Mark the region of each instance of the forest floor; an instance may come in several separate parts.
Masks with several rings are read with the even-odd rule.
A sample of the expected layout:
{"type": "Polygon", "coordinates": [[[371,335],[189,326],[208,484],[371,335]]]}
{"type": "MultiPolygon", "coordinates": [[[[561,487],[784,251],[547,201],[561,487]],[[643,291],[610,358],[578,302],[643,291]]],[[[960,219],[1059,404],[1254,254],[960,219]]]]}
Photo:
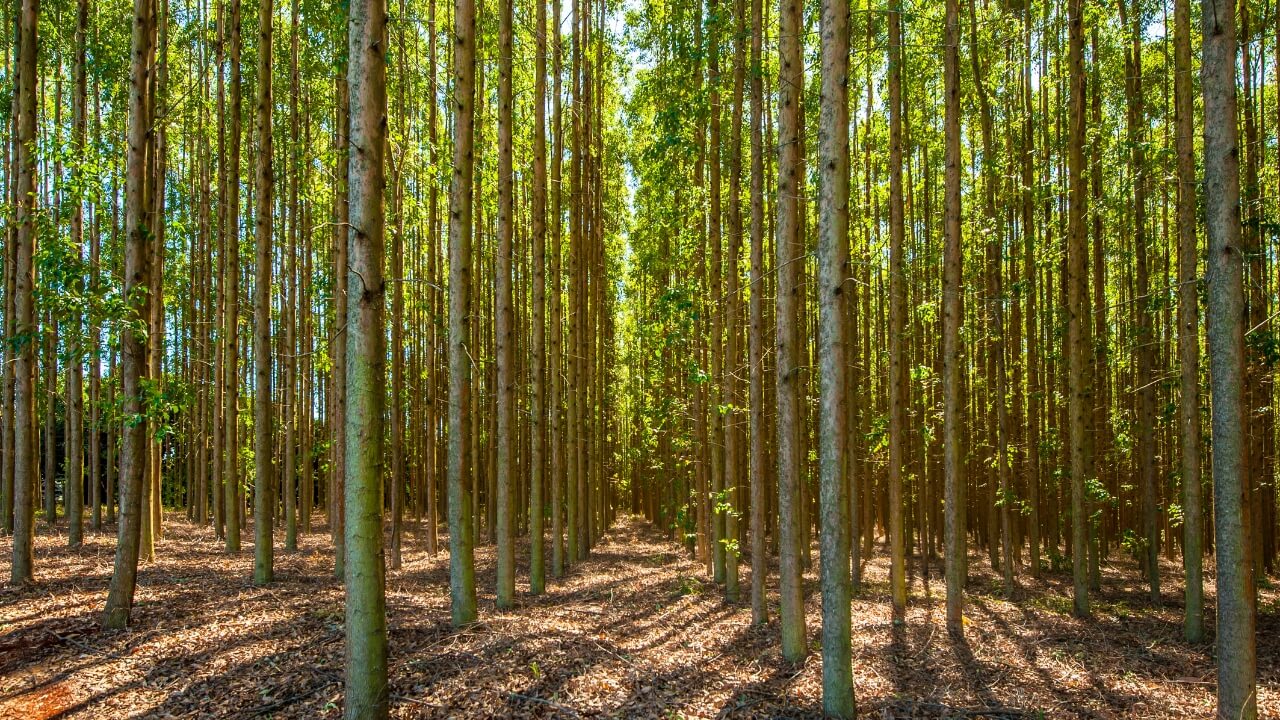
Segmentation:
{"type": "MultiPolygon", "coordinates": [[[[806,575],[808,628],[812,651],[801,665],[786,664],[780,657],[775,602],[768,626],[752,628],[749,603],[729,604],[682,548],[639,519],[625,518],[596,546],[591,557],[535,599],[519,583],[516,609],[501,613],[494,607],[494,557],[490,545],[476,549],[480,623],[457,631],[449,626],[447,553],[430,558],[413,532],[406,536],[403,568],[388,574],[392,715],[399,717],[566,717],[680,718],[811,717],[820,715],[820,601],[814,571],[806,575]]],[[[65,528],[42,528],[37,540],[37,584],[26,588],[0,588],[0,718],[339,717],[342,698],[343,600],[324,531],[302,538],[299,553],[276,552],[276,582],[262,588],[251,585],[252,543],[237,555],[226,555],[210,531],[171,514],[155,560],[141,568],[133,625],[127,632],[102,633],[98,624],[113,561],[114,535],[87,533],[83,549],[65,548],[65,528]]],[[[878,548],[853,607],[854,672],[860,715],[875,718],[1140,718],[1211,717],[1215,668],[1210,643],[1190,646],[1181,641],[1179,568],[1167,563],[1164,604],[1152,608],[1130,562],[1108,566],[1092,620],[1072,618],[1069,575],[1057,572],[1037,581],[1023,575],[1012,599],[1006,599],[984,558],[973,555],[964,639],[953,639],[942,626],[943,585],[936,575],[926,585],[913,565],[909,613],[904,626],[891,621],[885,556],[878,548]]],[[[1267,588],[1259,597],[1259,698],[1262,717],[1280,718],[1280,592],[1267,588]]],[[[1208,617],[1212,626],[1212,574],[1207,573],[1208,617]]],[[[742,595],[749,596],[749,568],[743,567],[742,595]]]]}

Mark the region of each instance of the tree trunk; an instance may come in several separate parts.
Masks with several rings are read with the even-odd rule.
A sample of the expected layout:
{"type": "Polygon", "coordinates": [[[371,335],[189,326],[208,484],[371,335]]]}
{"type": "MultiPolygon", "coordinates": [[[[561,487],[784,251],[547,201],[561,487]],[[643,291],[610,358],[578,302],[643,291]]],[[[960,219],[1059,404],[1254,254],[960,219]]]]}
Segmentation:
{"type": "Polygon", "coordinates": [[[273,435],[274,416],[272,404],[271,304],[274,183],[272,141],[272,119],[273,97],[271,84],[272,68],[273,0],[260,0],[257,82],[257,154],[255,230],[256,262],[254,304],[254,441],[255,487],[254,499],[255,543],[254,583],[260,585],[272,582],[274,566],[273,522],[275,513],[274,490],[273,435]]]}
{"type": "Polygon", "coordinates": [[[450,554],[451,613],[453,626],[462,626],[476,621],[476,604],[472,535],[472,508],[467,457],[470,399],[470,304],[473,164],[473,143],[475,84],[475,0],[455,0],[454,57],[454,86],[452,96],[455,104],[453,175],[451,185],[449,240],[449,373],[448,474],[448,507],[450,554]]]}
{"type": "Polygon", "coordinates": [[[1188,642],[1197,643],[1203,639],[1203,613],[1202,540],[1201,441],[1199,381],[1199,312],[1197,292],[1198,272],[1196,165],[1194,141],[1194,98],[1192,94],[1191,59],[1190,0],[1174,0],[1174,78],[1177,169],[1178,293],[1178,352],[1181,393],[1178,419],[1181,443],[1180,466],[1183,491],[1183,559],[1185,578],[1184,637],[1188,642]]]}
{"type": "Polygon", "coordinates": [[[889,269],[888,392],[889,417],[888,480],[888,531],[891,556],[890,583],[894,619],[905,618],[907,596],[904,536],[903,532],[902,471],[905,459],[905,414],[907,401],[906,370],[903,344],[906,327],[906,278],[903,263],[903,244],[905,236],[902,176],[902,117],[903,107],[901,93],[902,31],[901,5],[894,5],[888,11],[889,85],[889,166],[890,176],[889,221],[890,243],[889,269]]]}
{"type": "Polygon", "coordinates": [[[126,229],[124,293],[133,322],[125,324],[121,334],[123,415],[120,461],[120,513],[113,575],[103,617],[104,628],[122,630],[129,622],[135,590],[143,507],[142,496],[147,447],[144,422],[134,421],[145,413],[143,380],[146,364],[146,335],[142,323],[147,307],[146,293],[139,290],[149,286],[149,230],[147,226],[148,195],[147,154],[150,149],[151,111],[148,87],[154,60],[152,25],[154,21],[152,0],[135,0],[131,47],[128,143],[126,159],[126,229]]]}
{"type": "MultiPolygon", "coordinates": [[[[68,517],[68,542],[71,547],[79,547],[83,542],[84,458],[84,416],[83,399],[84,353],[83,318],[78,307],[72,311],[71,328],[68,338],[69,371],[67,381],[67,451],[65,493],[66,510],[68,517]]],[[[85,68],[86,42],[88,23],[88,0],[77,0],[75,37],[76,55],[73,73],[73,110],[72,147],[77,156],[82,155],[85,146],[87,85],[85,68]]],[[[70,243],[78,264],[83,257],[84,198],[73,192],[73,204],[70,225],[70,243]]],[[[84,290],[83,278],[77,270],[76,288],[80,291],[84,290]]],[[[79,177],[83,174],[78,167],[74,174],[79,177]]]]}
{"type": "Polygon", "coordinates": [[[509,609],[514,602],[514,538],[512,532],[512,441],[514,433],[513,412],[513,370],[514,316],[512,293],[512,249],[514,202],[514,179],[512,165],[512,44],[513,0],[499,0],[498,21],[499,69],[498,108],[498,216],[497,220],[498,242],[496,261],[496,370],[497,436],[493,440],[496,446],[496,493],[497,577],[496,600],[499,609],[509,609]]]}
{"type": "Polygon", "coordinates": [[[546,401],[545,344],[546,325],[545,312],[546,171],[546,99],[547,23],[546,0],[533,0],[536,4],[536,26],[534,30],[536,48],[533,107],[534,118],[532,146],[533,156],[532,165],[533,183],[531,205],[532,261],[532,347],[531,380],[533,391],[530,412],[529,502],[528,511],[530,546],[530,594],[541,595],[545,587],[545,570],[543,533],[544,503],[543,493],[546,439],[545,432],[546,401]]]}
{"type": "Polygon", "coordinates": [[[555,30],[552,39],[552,124],[553,146],[550,173],[550,185],[552,190],[550,278],[548,282],[549,289],[549,373],[551,381],[548,413],[550,422],[550,500],[552,528],[552,575],[557,578],[562,577],[565,570],[564,524],[563,499],[565,482],[562,361],[562,305],[561,244],[563,236],[562,217],[562,169],[564,141],[562,115],[562,35],[560,28],[561,0],[552,0],[552,26],[555,30]]]}
{"type": "Polygon", "coordinates": [[[224,422],[223,473],[225,547],[227,552],[236,553],[240,548],[240,509],[242,505],[239,484],[238,402],[239,374],[238,368],[239,220],[239,167],[241,132],[240,0],[230,0],[229,36],[229,111],[231,115],[231,126],[227,146],[227,156],[222,159],[224,170],[224,213],[222,226],[225,269],[223,281],[223,392],[225,400],[224,422]]]}
{"type": "Polygon", "coordinates": [[[35,278],[34,259],[37,238],[36,195],[36,88],[38,0],[21,0],[18,24],[16,154],[17,180],[14,192],[17,205],[15,220],[17,226],[13,270],[15,281],[12,289],[14,334],[30,338],[10,354],[14,359],[13,432],[13,538],[10,583],[18,585],[33,581],[34,499],[37,488],[38,437],[36,426],[36,379],[34,289],[35,278]]]}
{"type": "Polygon", "coordinates": [[[776,372],[778,492],[782,656],[791,663],[800,662],[807,653],[802,581],[802,540],[805,535],[801,520],[803,469],[807,462],[800,452],[800,349],[799,265],[804,262],[803,223],[799,199],[804,190],[802,120],[804,83],[801,46],[802,8],[799,0],[780,0],[778,143],[778,180],[776,210],[776,372]]]}
{"type": "Polygon", "coordinates": [[[850,578],[847,468],[845,334],[845,279],[848,274],[849,122],[848,112],[849,8],[847,0],[823,0],[821,12],[821,103],[819,123],[818,276],[819,327],[818,350],[821,366],[821,389],[819,423],[821,588],[822,602],[822,681],[824,714],[834,717],[851,718],[856,714],[852,679],[850,633],[850,578]]]}
{"type": "Polygon", "coordinates": [[[1085,266],[1085,182],[1083,156],[1085,137],[1085,112],[1083,56],[1082,0],[1068,0],[1069,28],[1068,72],[1070,79],[1070,118],[1068,152],[1069,209],[1067,251],[1067,344],[1069,428],[1071,495],[1071,529],[1074,611],[1077,616],[1084,617],[1090,613],[1087,582],[1086,517],[1085,485],[1088,466],[1086,428],[1086,414],[1090,412],[1090,393],[1086,381],[1084,335],[1082,327],[1087,310],[1085,266]]]}
{"type": "Polygon", "coordinates": [[[1236,37],[1235,14],[1232,0],[1207,0],[1202,13],[1203,55],[1201,77],[1205,116],[1204,135],[1206,222],[1208,240],[1207,271],[1207,336],[1211,381],[1212,421],[1217,614],[1217,717],[1221,720],[1252,720],[1257,717],[1254,581],[1250,563],[1250,543],[1245,502],[1247,471],[1246,410],[1243,402],[1245,313],[1241,232],[1236,80],[1236,37]]]}
{"type": "MultiPolygon", "coordinates": [[[[764,423],[764,305],[764,83],[762,73],[752,72],[751,77],[751,287],[750,305],[751,321],[748,356],[750,368],[751,440],[750,480],[751,493],[751,625],[763,625],[769,621],[769,609],[764,587],[769,567],[769,559],[764,540],[767,523],[764,512],[768,510],[768,479],[764,477],[765,445],[768,441],[768,433],[764,423]]],[[[751,0],[751,67],[759,69],[762,60],[763,0],[751,0]]]]}
{"type": "Polygon", "coordinates": [[[961,427],[959,330],[962,323],[961,295],[962,291],[961,216],[960,85],[958,50],[959,40],[959,0],[946,0],[944,52],[944,97],[945,111],[944,140],[945,152],[942,296],[943,325],[942,330],[943,447],[945,510],[944,530],[946,593],[946,623],[951,633],[963,633],[966,536],[965,508],[962,503],[962,482],[960,437],[961,427]]]}
{"type": "Polygon", "coordinates": [[[385,0],[364,0],[350,4],[348,85],[350,89],[349,228],[345,231],[350,269],[347,288],[356,290],[355,302],[349,303],[346,319],[346,413],[343,421],[348,439],[345,450],[345,546],[348,556],[345,567],[346,673],[344,716],[349,720],[386,718],[389,704],[383,536],[383,431],[386,349],[384,336],[385,282],[383,275],[385,221],[383,204],[386,137],[386,73],[387,13],[385,0]]]}

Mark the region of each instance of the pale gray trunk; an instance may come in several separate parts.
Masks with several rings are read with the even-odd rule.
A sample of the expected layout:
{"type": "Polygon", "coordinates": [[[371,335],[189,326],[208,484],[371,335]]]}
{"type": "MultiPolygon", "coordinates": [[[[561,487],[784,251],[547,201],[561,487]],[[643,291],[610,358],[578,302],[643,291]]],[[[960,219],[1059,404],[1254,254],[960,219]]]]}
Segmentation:
{"type": "Polygon", "coordinates": [[[820,573],[822,604],[822,681],[824,714],[834,717],[851,718],[856,714],[852,680],[850,630],[850,548],[846,470],[846,365],[845,277],[848,273],[849,127],[847,78],[849,57],[848,0],[823,0],[821,10],[821,102],[819,122],[818,273],[820,388],[819,439],[820,531],[820,573]]]}
{"type": "Polygon", "coordinates": [[[346,412],[342,420],[348,440],[345,450],[345,567],[346,675],[344,716],[350,720],[374,720],[387,717],[389,703],[383,535],[384,425],[386,344],[384,336],[386,287],[383,275],[385,221],[383,201],[385,186],[384,163],[387,127],[386,104],[386,69],[387,13],[385,0],[359,0],[350,4],[348,86],[350,90],[349,226],[345,231],[349,262],[348,288],[355,292],[346,317],[346,412]]]}
{"type": "Polygon", "coordinates": [[[807,653],[801,560],[804,531],[801,521],[802,471],[807,461],[800,454],[800,345],[803,339],[798,328],[800,317],[798,275],[803,258],[803,220],[800,210],[800,196],[804,192],[802,120],[804,83],[801,42],[803,8],[799,0],[780,0],[778,140],[778,180],[776,210],[776,353],[777,451],[780,575],[780,608],[783,657],[790,662],[800,662],[807,653]]]}
{"type": "Polygon", "coordinates": [[[1255,600],[1244,499],[1247,485],[1244,390],[1244,301],[1237,118],[1235,9],[1231,0],[1203,0],[1202,11],[1203,56],[1201,74],[1205,118],[1204,143],[1206,222],[1208,241],[1207,268],[1207,340],[1211,379],[1216,584],[1217,716],[1220,720],[1252,720],[1257,717],[1256,676],[1255,600]]]}
{"type": "Polygon", "coordinates": [[[476,607],[472,531],[472,504],[470,491],[467,446],[469,422],[471,365],[469,357],[473,162],[473,143],[475,83],[475,0],[455,0],[454,57],[454,85],[451,97],[455,103],[454,150],[450,205],[449,246],[449,381],[448,464],[447,470],[450,559],[451,615],[455,627],[476,621],[476,607]]]}

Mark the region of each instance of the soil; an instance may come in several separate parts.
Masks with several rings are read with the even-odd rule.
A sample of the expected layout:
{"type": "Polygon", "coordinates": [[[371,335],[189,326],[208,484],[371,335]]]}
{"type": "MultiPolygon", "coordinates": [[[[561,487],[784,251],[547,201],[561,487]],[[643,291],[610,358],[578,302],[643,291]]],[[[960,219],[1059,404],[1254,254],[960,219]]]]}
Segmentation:
{"type": "MultiPolygon", "coordinates": [[[[806,576],[809,657],[798,665],[781,659],[774,600],[769,625],[751,626],[748,562],[742,565],[742,603],[729,603],[686,549],[638,518],[622,518],[583,561],[538,598],[527,595],[527,578],[518,577],[516,608],[499,613],[494,606],[494,555],[487,543],[475,551],[481,622],[459,630],[449,626],[448,554],[427,555],[424,541],[409,528],[402,569],[387,572],[391,711],[394,717],[800,718],[820,716],[820,600],[814,567],[806,576]]],[[[331,548],[324,528],[300,539],[298,553],[276,552],[276,581],[264,587],[252,586],[252,529],[240,554],[228,555],[210,530],[170,513],[154,560],[141,568],[132,625],[127,631],[102,632],[99,624],[114,555],[114,531],[87,532],[83,548],[67,549],[64,527],[39,526],[35,585],[0,588],[0,718],[296,718],[341,717],[343,656],[343,587],[332,578],[331,548]]],[[[1163,604],[1153,608],[1132,562],[1114,558],[1106,567],[1090,620],[1072,618],[1069,574],[1053,571],[1037,581],[1023,572],[1009,597],[983,557],[971,555],[964,638],[953,638],[942,626],[943,587],[936,558],[925,581],[919,557],[912,560],[909,611],[904,625],[891,622],[887,555],[878,546],[853,605],[854,678],[860,716],[875,718],[1211,718],[1214,707],[1211,564],[1205,577],[1209,642],[1192,646],[1181,640],[1181,567],[1165,560],[1163,604]]],[[[1280,593],[1266,586],[1259,595],[1258,653],[1260,717],[1280,718],[1280,593]]],[[[519,550],[517,567],[527,568],[525,549],[519,550]]]]}

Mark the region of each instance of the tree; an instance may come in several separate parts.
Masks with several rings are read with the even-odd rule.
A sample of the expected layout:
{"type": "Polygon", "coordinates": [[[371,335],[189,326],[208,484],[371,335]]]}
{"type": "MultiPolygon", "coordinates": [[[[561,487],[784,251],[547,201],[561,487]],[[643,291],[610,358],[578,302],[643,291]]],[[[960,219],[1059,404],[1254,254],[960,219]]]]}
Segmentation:
{"type": "Polygon", "coordinates": [[[223,237],[224,273],[222,290],[223,316],[222,340],[223,362],[222,376],[224,401],[223,484],[224,497],[225,547],[228,553],[240,551],[240,510],[242,505],[238,467],[239,457],[238,424],[239,349],[238,345],[239,283],[239,204],[241,124],[241,29],[240,0],[230,0],[229,25],[229,98],[230,130],[225,155],[222,159],[223,176],[222,199],[223,216],[221,226],[223,237]]]}
{"type": "Polygon", "coordinates": [[[103,618],[104,628],[122,630],[129,622],[135,591],[143,507],[142,496],[147,447],[143,380],[146,366],[146,335],[143,318],[147,317],[149,279],[149,252],[147,155],[150,150],[151,107],[149,101],[149,79],[154,61],[153,4],[150,0],[135,0],[133,9],[129,93],[130,118],[128,127],[125,186],[126,204],[126,223],[124,292],[128,315],[121,333],[123,424],[120,455],[120,511],[114,567],[103,618]]]}
{"type": "Polygon", "coordinates": [[[535,51],[532,146],[532,180],[530,220],[532,240],[532,325],[531,372],[533,391],[530,409],[530,437],[528,513],[530,545],[530,594],[541,595],[545,589],[544,530],[544,475],[546,440],[545,428],[547,379],[545,370],[546,350],[545,276],[546,212],[546,76],[547,54],[547,16],[545,0],[534,0],[536,6],[535,51]]]}
{"type": "Polygon", "coordinates": [[[1067,248],[1067,342],[1068,388],[1071,497],[1071,552],[1073,568],[1073,594],[1075,615],[1083,617],[1090,613],[1087,582],[1085,491],[1088,465],[1086,427],[1086,418],[1090,405],[1085,366],[1087,362],[1081,325],[1087,310],[1085,263],[1085,184],[1083,157],[1085,133],[1085,113],[1083,55],[1082,0],[1068,0],[1068,66],[1070,81],[1070,105],[1068,157],[1069,210],[1067,248]]]}
{"type": "Polygon", "coordinates": [[[849,45],[847,0],[823,0],[821,13],[822,83],[818,149],[820,178],[818,260],[819,327],[818,348],[821,365],[821,393],[819,421],[819,462],[820,468],[823,709],[828,716],[853,718],[856,714],[852,681],[850,634],[851,630],[847,461],[845,337],[845,278],[848,273],[849,126],[847,85],[849,45]]]}
{"type": "Polygon", "coordinates": [[[17,20],[18,34],[16,149],[17,182],[14,190],[16,203],[16,229],[13,271],[15,281],[12,287],[15,346],[13,409],[13,539],[10,581],[15,585],[33,581],[34,499],[38,475],[37,466],[36,395],[36,332],[34,303],[35,277],[33,260],[37,240],[36,193],[36,77],[38,0],[22,0],[17,20]]]}
{"type": "MultiPolygon", "coordinates": [[[[1150,250],[1147,238],[1146,208],[1147,202],[1147,167],[1145,149],[1147,120],[1143,95],[1142,33],[1141,6],[1136,4],[1131,20],[1130,48],[1126,53],[1126,81],[1128,137],[1131,149],[1130,161],[1133,174],[1133,242],[1135,253],[1136,287],[1137,300],[1134,305],[1136,331],[1137,435],[1137,452],[1142,500],[1142,535],[1144,551],[1142,560],[1148,580],[1151,603],[1160,604],[1158,507],[1155,426],[1154,333],[1150,308],[1150,250]]],[[[1129,25],[1125,0],[1119,3],[1122,23],[1129,25]]]]}
{"type": "Polygon", "coordinates": [[[960,145],[960,85],[958,52],[959,38],[959,0],[946,0],[944,47],[944,144],[945,148],[942,295],[942,385],[944,409],[943,430],[943,461],[945,504],[944,539],[946,589],[946,624],[951,633],[962,633],[965,574],[965,510],[962,500],[960,437],[961,428],[959,331],[962,320],[961,299],[962,291],[960,145]]]}
{"type": "Polygon", "coordinates": [[[906,361],[903,345],[905,330],[906,281],[902,246],[905,234],[902,177],[902,99],[901,95],[902,33],[901,2],[888,10],[890,187],[889,212],[890,252],[889,266],[888,399],[889,424],[888,471],[888,531],[891,557],[890,584],[894,619],[905,618],[907,601],[902,509],[902,470],[905,455],[906,361]]]}
{"type": "Polygon", "coordinates": [[[470,398],[470,311],[473,157],[472,152],[475,87],[475,8],[473,0],[455,0],[454,57],[454,86],[452,96],[455,109],[453,175],[451,185],[449,235],[449,330],[448,511],[450,547],[450,576],[452,621],[456,627],[476,621],[476,608],[472,536],[471,495],[468,489],[467,444],[470,398]]]}
{"type": "Polygon", "coordinates": [[[387,640],[383,535],[383,445],[386,344],[384,336],[386,283],[383,274],[385,223],[383,196],[385,188],[384,159],[386,148],[386,74],[387,12],[385,0],[363,0],[351,4],[348,25],[348,87],[350,91],[349,228],[346,232],[350,268],[349,287],[357,288],[356,302],[349,303],[346,321],[346,414],[343,420],[349,441],[345,449],[345,541],[346,700],[343,714],[350,720],[387,717],[390,696],[387,681],[387,640]]]}
{"type": "Polygon", "coordinates": [[[767,438],[764,417],[764,329],[763,294],[765,282],[764,269],[764,203],[763,194],[764,172],[763,145],[763,79],[760,71],[762,56],[762,0],[751,0],[751,90],[750,246],[749,353],[750,377],[750,457],[749,464],[751,553],[752,573],[751,588],[752,622],[756,626],[766,623],[768,614],[765,591],[768,558],[766,552],[766,504],[765,454],[767,438]]]}
{"type": "Polygon", "coordinates": [[[1207,326],[1211,381],[1214,499],[1217,611],[1217,718],[1251,720],[1257,716],[1255,627],[1255,595],[1245,500],[1248,463],[1244,430],[1246,426],[1242,390],[1245,379],[1244,356],[1244,301],[1237,119],[1235,8],[1227,0],[1207,0],[1202,7],[1203,54],[1201,80],[1204,105],[1204,142],[1206,227],[1208,240],[1207,271],[1207,326]]]}
{"type": "Polygon", "coordinates": [[[511,608],[514,592],[514,537],[511,530],[512,500],[513,371],[514,313],[512,295],[512,248],[514,201],[514,181],[512,163],[512,40],[513,7],[512,0],[499,0],[498,177],[498,242],[496,263],[496,333],[497,415],[496,460],[497,606],[501,609],[511,608]]]}
{"type": "MultiPolygon", "coordinates": [[[[84,464],[83,348],[83,318],[78,307],[72,313],[71,329],[68,340],[70,363],[66,385],[67,403],[67,449],[65,495],[68,519],[68,544],[75,548],[83,543],[84,464]]],[[[86,40],[88,31],[88,0],[78,0],[76,7],[75,64],[73,71],[73,112],[72,147],[83,163],[87,122],[86,40]]],[[[70,242],[77,262],[83,257],[84,199],[73,194],[70,227],[70,242]]],[[[84,290],[83,278],[77,267],[77,290],[84,290]]]]}
{"type": "Polygon", "coordinates": [[[1175,0],[1174,10],[1175,114],[1178,190],[1177,199],[1178,263],[1178,350],[1181,396],[1179,412],[1181,479],[1183,490],[1183,557],[1185,578],[1184,637],[1189,642],[1200,642],[1203,636],[1202,522],[1200,397],[1199,382],[1199,312],[1197,292],[1197,260],[1198,256],[1194,130],[1194,103],[1191,78],[1190,0],[1175,0]]]}
{"type": "Polygon", "coordinates": [[[259,38],[256,122],[257,126],[257,182],[255,222],[256,264],[254,303],[254,431],[255,499],[254,503],[255,545],[254,582],[262,585],[272,581],[274,556],[273,533],[275,510],[274,494],[273,427],[275,415],[272,403],[271,305],[274,181],[272,143],[272,115],[273,97],[271,85],[272,66],[273,0],[261,0],[259,11],[259,38]]]}
{"type": "Polygon", "coordinates": [[[803,138],[801,130],[804,79],[800,43],[802,8],[799,0],[780,0],[778,107],[778,171],[776,213],[776,375],[775,388],[777,407],[776,438],[779,528],[780,609],[783,656],[789,662],[799,662],[806,654],[801,568],[801,545],[804,534],[800,521],[802,468],[805,464],[800,452],[800,415],[799,372],[801,343],[798,271],[803,255],[803,225],[799,202],[803,184],[803,138]]]}

